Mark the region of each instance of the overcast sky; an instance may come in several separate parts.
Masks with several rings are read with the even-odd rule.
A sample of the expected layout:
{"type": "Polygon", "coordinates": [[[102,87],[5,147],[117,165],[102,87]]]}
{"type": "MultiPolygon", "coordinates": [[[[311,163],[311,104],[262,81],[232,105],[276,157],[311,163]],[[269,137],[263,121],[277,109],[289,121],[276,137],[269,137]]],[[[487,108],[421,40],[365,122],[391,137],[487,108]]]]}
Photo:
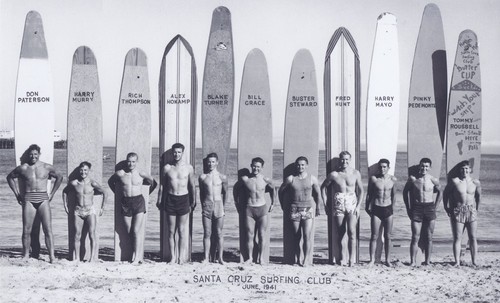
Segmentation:
{"type": "MultiPolygon", "coordinates": [[[[407,1],[395,0],[365,1],[361,0],[338,1],[326,0],[233,1],[191,0],[176,1],[162,0],[135,1],[129,0],[78,0],[16,1],[0,0],[0,129],[12,130],[17,70],[25,18],[30,9],[38,11],[42,15],[53,79],[56,110],[56,128],[66,136],[66,115],[73,53],[80,45],[88,45],[94,52],[97,59],[104,115],[104,145],[113,146],[115,141],[116,117],[125,55],[131,47],[141,47],[148,57],[152,107],[153,147],[158,145],[158,78],[163,51],[168,42],[177,34],[181,34],[192,44],[198,70],[199,98],[201,94],[203,72],[212,12],[219,4],[228,7],[232,15],[235,68],[235,110],[233,124],[233,145],[236,146],[237,111],[244,59],[251,49],[260,47],[266,56],[269,70],[273,108],[273,132],[275,148],[279,148],[282,143],[285,107],[290,69],[293,57],[300,48],[309,48],[315,60],[320,104],[320,146],[324,146],[323,107],[323,63],[327,45],[333,32],[340,26],[346,27],[351,33],[358,47],[361,63],[362,93],[362,140],[364,144],[365,113],[368,78],[377,18],[382,12],[392,12],[398,20],[400,59],[400,86],[402,99],[399,138],[401,144],[406,143],[406,115],[410,76],[415,46],[423,10],[428,1],[412,0],[407,1]]],[[[450,80],[459,33],[466,29],[474,30],[478,37],[481,68],[483,115],[483,153],[500,153],[499,116],[500,77],[497,70],[500,66],[500,1],[492,0],[447,0],[434,2],[441,8],[447,52],[448,76],[450,80]]],[[[198,122],[197,147],[201,147],[201,130],[198,122]]],[[[202,118],[198,111],[198,121],[202,118]]]]}

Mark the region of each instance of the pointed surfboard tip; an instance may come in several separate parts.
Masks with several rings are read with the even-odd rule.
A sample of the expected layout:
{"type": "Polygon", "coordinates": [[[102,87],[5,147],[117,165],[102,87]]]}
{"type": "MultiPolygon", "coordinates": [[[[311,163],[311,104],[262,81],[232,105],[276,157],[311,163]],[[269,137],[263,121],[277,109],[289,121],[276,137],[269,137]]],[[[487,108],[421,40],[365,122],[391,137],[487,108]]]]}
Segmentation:
{"type": "Polygon", "coordinates": [[[230,15],[231,14],[229,9],[227,7],[223,6],[220,6],[214,9],[214,15],[215,13],[222,14],[226,14],[230,15]]]}
{"type": "Polygon", "coordinates": [[[73,64],[86,65],[95,65],[97,64],[95,56],[92,50],[87,46],[79,46],[75,51],[73,57],[73,64]]]}
{"type": "Polygon", "coordinates": [[[385,12],[381,14],[380,14],[377,20],[378,20],[379,23],[388,24],[397,24],[397,20],[396,16],[389,12],[385,12]]]}
{"type": "Polygon", "coordinates": [[[125,65],[132,66],[147,66],[147,59],[146,55],[142,49],[138,48],[133,48],[128,51],[128,52],[126,56],[125,63],[125,65]]]}
{"type": "Polygon", "coordinates": [[[48,56],[44,34],[43,24],[41,16],[38,12],[33,10],[27,13],[26,17],[20,56],[22,58],[43,59],[47,59],[48,56]]]}

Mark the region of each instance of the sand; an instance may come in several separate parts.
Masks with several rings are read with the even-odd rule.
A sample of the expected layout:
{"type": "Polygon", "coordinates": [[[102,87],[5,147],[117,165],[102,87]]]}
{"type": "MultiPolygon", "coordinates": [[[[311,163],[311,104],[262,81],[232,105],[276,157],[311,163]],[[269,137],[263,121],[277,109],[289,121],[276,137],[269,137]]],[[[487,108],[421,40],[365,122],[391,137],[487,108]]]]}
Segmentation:
{"type": "Polygon", "coordinates": [[[262,302],[282,301],[295,302],[420,302],[424,301],[455,302],[500,302],[500,252],[480,252],[478,258],[479,266],[475,268],[470,265],[470,254],[465,254],[461,268],[454,268],[451,263],[453,259],[449,252],[438,252],[433,255],[434,262],[431,266],[409,267],[404,249],[397,251],[393,259],[392,269],[380,264],[370,267],[364,261],[353,268],[323,264],[316,264],[308,268],[272,263],[268,266],[240,264],[236,262],[237,258],[236,252],[228,252],[228,262],[224,265],[195,262],[182,265],[170,265],[159,261],[157,255],[147,254],[145,262],[137,266],[124,262],[101,261],[97,263],[75,263],[64,259],[64,252],[58,251],[58,261],[54,264],[48,263],[48,256],[43,254],[39,260],[31,259],[27,261],[20,258],[20,249],[0,249],[0,269],[1,275],[0,302],[201,302],[239,302],[243,301],[262,302]]]}

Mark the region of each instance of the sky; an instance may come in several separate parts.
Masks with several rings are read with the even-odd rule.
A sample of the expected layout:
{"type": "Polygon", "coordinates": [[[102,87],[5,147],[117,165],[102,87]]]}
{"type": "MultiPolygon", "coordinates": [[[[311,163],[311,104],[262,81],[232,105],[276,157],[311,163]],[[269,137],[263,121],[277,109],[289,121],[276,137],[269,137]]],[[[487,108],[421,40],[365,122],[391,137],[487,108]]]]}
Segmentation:
{"type": "MultiPolygon", "coordinates": [[[[147,54],[152,108],[152,146],[158,146],[158,83],[161,60],[166,45],[177,34],[183,35],[192,45],[197,66],[198,86],[198,103],[201,95],[203,73],[212,13],[217,6],[225,6],[231,11],[233,34],[235,69],[235,98],[232,145],[236,147],[237,112],[244,61],[250,49],[260,48],[266,56],[270,80],[273,115],[273,140],[275,148],[282,148],[285,108],[291,64],[295,53],[302,48],[310,49],[315,62],[320,108],[320,146],[324,146],[323,107],[323,77],[325,52],[331,36],[338,27],[346,27],[351,33],[357,45],[361,63],[362,102],[361,137],[364,146],[365,130],[367,86],[377,18],[382,12],[390,12],[397,17],[400,58],[400,90],[401,96],[399,138],[400,150],[405,150],[407,103],[412,62],[423,9],[429,1],[413,0],[348,0],[270,0],[238,1],[150,0],[146,1],[130,0],[20,0],[16,1],[0,0],[0,129],[12,130],[18,62],[26,14],[31,10],[37,10],[42,16],[51,69],[56,112],[56,127],[66,138],[66,118],[73,52],[82,44],[92,48],[97,60],[103,108],[104,146],[115,146],[116,119],[125,55],[133,47],[140,47],[147,54]]],[[[492,0],[443,0],[434,2],[440,7],[444,28],[448,67],[448,78],[450,82],[458,37],[461,31],[471,28],[478,36],[481,67],[483,119],[482,153],[500,153],[500,118],[500,106],[497,102],[500,91],[498,67],[500,67],[500,1],[492,0]]],[[[198,104],[197,147],[201,147],[201,103],[198,104]]]]}

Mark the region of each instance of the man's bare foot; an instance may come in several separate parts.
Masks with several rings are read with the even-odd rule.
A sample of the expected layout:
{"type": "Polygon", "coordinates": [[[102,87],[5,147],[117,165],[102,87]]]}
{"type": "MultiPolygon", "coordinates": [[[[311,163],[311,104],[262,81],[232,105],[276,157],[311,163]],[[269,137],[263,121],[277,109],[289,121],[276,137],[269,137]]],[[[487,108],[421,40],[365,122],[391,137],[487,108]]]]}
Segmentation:
{"type": "Polygon", "coordinates": [[[208,258],[204,258],[206,259],[203,259],[201,263],[204,264],[208,264],[209,263],[209,259],[208,258]]]}
{"type": "Polygon", "coordinates": [[[460,266],[460,261],[456,262],[455,263],[454,261],[453,266],[459,268],[460,266]]]}
{"type": "Polygon", "coordinates": [[[370,260],[367,265],[370,267],[374,265],[375,264],[374,260],[370,260]]]}
{"type": "Polygon", "coordinates": [[[384,265],[388,267],[392,267],[392,266],[390,262],[386,260],[384,263],[384,265]]]}
{"type": "Polygon", "coordinates": [[[414,267],[416,267],[416,263],[415,262],[411,262],[409,265],[409,266],[414,267]]]}
{"type": "Polygon", "coordinates": [[[427,266],[431,264],[430,261],[426,261],[422,262],[423,267],[424,266],[427,266]]]}
{"type": "Polygon", "coordinates": [[[219,260],[218,258],[218,263],[222,265],[224,265],[224,262],[222,258],[220,258],[219,260]]]}
{"type": "Polygon", "coordinates": [[[57,261],[56,260],[55,256],[50,256],[49,259],[49,263],[53,264],[57,261]]]}

